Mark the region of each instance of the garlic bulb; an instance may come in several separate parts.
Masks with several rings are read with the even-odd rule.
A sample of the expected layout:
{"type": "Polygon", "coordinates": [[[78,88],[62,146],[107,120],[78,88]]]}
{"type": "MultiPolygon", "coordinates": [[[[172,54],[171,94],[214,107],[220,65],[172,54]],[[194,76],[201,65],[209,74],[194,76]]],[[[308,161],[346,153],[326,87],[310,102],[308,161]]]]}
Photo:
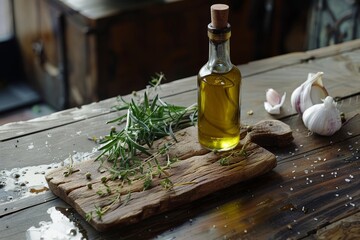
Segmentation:
{"type": "Polygon", "coordinates": [[[267,90],[266,95],[266,102],[264,102],[264,107],[267,112],[271,114],[279,114],[281,106],[284,104],[286,96],[286,93],[284,93],[282,97],[279,95],[280,94],[273,89],[271,88],[267,90]]]}
{"type": "Polygon", "coordinates": [[[322,78],[323,72],[319,72],[315,74],[309,73],[306,81],[293,91],[291,98],[291,102],[292,108],[296,110],[297,112],[301,114],[308,108],[315,104],[321,103],[322,99],[329,95],[322,82],[322,78]]]}
{"type": "Polygon", "coordinates": [[[336,103],[331,96],[327,96],[323,102],[324,103],[314,105],[305,110],[302,116],[303,123],[309,130],[320,135],[326,136],[330,136],[332,135],[341,128],[342,124],[340,113],[336,106],[336,103]]]}

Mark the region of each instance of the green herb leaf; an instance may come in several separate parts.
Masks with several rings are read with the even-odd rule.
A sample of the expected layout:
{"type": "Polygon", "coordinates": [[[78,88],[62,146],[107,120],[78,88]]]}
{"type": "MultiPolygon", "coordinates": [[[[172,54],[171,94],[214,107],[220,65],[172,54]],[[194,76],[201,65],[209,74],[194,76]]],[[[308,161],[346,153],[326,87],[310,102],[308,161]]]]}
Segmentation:
{"type": "MultiPolygon", "coordinates": [[[[136,180],[143,180],[143,189],[146,190],[152,187],[154,177],[164,178],[159,182],[164,189],[171,190],[173,185],[170,179],[170,175],[166,170],[170,168],[172,163],[176,162],[177,158],[168,156],[168,151],[176,142],[175,132],[194,124],[197,118],[197,107],[195,103],[189,107],[177,106],[164,102],[157,94],[153,94],[160,85],[161,82],[164,78],[163,74],[159,74],[156,79],[152,79],[151,86],[144,91],[143,96],[133,94],[135,98],[128,101],[121,97],[118,98],[119,105],[112,108],[117,111],[121,111],[123,114],[108,122],[119,125],[117,128],[112,127],[109,134],[100,139],[100,154],[96,160],[112,162],[112,167],[107,168],[111,175],[111,180],[120,179],[124,183],[130,184],[136,180]],[[165,136],[169,136],[172,138],[157,149],[151,149],[154,141],[165,136]],[[161,158],[165,161],[157,161],[161,158]],[[145,160],[144,155],[148,157],[145,160]],[[138,156],[142,153],[142,157],[138,156]]],[[[98,189],[97,194],[101,197],[107,197],[115,193],[112,188],[111,190],[104,182],[106,189],[98,189]]],[[[118,199],[108,206],[102,208],[96,207],[95,212],[100,220],[103,215],[116,201],[120,201],[120,193],[118,199]]],[[[131,192],[129,192],[127,199],[124,203],[125,204],[130,200],[131,192]]],[[[89,213],[88,218],[92,219],[89,213]]]]}

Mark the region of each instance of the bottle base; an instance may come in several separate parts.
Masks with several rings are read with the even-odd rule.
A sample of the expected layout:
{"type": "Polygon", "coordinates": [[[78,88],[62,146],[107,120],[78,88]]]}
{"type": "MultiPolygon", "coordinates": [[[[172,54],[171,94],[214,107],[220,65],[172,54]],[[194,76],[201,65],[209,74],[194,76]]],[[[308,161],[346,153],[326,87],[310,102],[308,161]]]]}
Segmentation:
{"type": "Polygon", "coordinates": [[[219,152],[228,151],[233,149],[238,145],[240,141],[240,137],[235,137],[237,138],[226,139],[212,138],[208,140],[202,141],[203,140],[199,140],[200,145],[206,149],[219,152]]]}

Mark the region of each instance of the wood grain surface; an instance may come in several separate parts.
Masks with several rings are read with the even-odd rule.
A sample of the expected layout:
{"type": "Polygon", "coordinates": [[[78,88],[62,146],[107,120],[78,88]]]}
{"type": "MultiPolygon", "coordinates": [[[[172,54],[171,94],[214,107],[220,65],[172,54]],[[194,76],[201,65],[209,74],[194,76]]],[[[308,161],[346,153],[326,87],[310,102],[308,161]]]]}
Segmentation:
{"type": "MultiPolygon", "coordinates": [[[[97,194],[98,190],[104,189],[102,178],[112,179],[109,171],[99,171],[99,164],[91,160],[74,166],[74,172],[69,176],[64,176],[65,167],[54,171],[46,176],[50,189],[58,196],[74,207],[84,218],[87,213],[95,211],[95,207],[108,207],[118,191],[124,199],[127,194],[131,192],[130,200],[124,205],[124,200],[112,206],[108,212],[100,219],[95,214],[89,223],[100,231],[106,231],[113,227],[135,223],[157,214],[174,209],[180,205],[189,203],[207,195],[235,184],[261,175],[273,169],[276,165],[276,159],[273,154],[253,143],[247,145],[246,150],[248,156],[237,156],[231,157],[231,164],[224,166],[220,165],[219,159],[232,153],[214,153],[202,148],[197,139],[197,127],[191,127],[180,131],[175,134],[178,141],[170,150],[169,154],[171,158],[176,157],[180,160],[172,165],[168,172],[170,178],[174,185],[171,190],[163,189],[159,181],[166,176],[155,180],[150,190],[143,190],[143,180],[138,180],[119,188],[120,180],[110,180],[106,183],[112,190],[111,194],[101,197],[97,194]],[[86,172],[91,174],[91,181],[85,177],[86,172]],[[87,183],[92,183],[92,189],[88,189],[87,183]]],[[[161,139],[154,144],[154,150],[172,139],[165,140],[161,139]]],[[[166,162],[165,157],[158,160],[163,166],[166,162]]],[[[105,168],[112,168],[110,162],[105,168]]]]}
{"type": "MultiPolygon", "coordinates": [[[[272,171],[258,177],[228,187],[160,214],[152,216],[132,225],[120,227],[104,232],[98,232],[78,214],[71,206],[49,192],[45,194],[0,204],[0,239],[24,239],[26,230],[42,221],[49,221],[48,209],[54,206],[68,209],[77,220],[84,230],[88,239],[223,239],[330,239],[337,236],[352,239],[358,238],[358,218],[360,202],[359,182],[360,176],[360,127],[360,61],[359,57],[360,39],[350,42],[312,51],[285,55],[254,62],[240,66],[243,76],[242,115],[242,124],[250,124],[269,119],[279,119],[290,126],[293,131],[293,141],[285,147],[265,147],[276,155],[277,165],[272,171]],[[290,107],[289,98],[292,90],[305,80],[307,73],[321,71],[325,73],[323,81],[329,93],[336,98],[339,110],[344,113],[347,120],[339,131],[329,138],[308,133],[300,118],[290,107]],[[266,89],[271,87],[281,93],[286,91],[288,95],[280,116],[269,116],[263,108],[266,89]],[[252,115],[246,114],[250,110],[254,110],[252,115]]],[[[122,113],[110,111],[110,107],[117,103],[115,99],[108,100],[65,111],[32,121],[14,123],[0,126],[0,149],[1,169],[8,169],[60,162],[74,152],[89,153],[98,146],[87,137],[107,135],[111,126],[105,123],[122,113]],[[35,146],[30,151],[29,145],[35,146]]],[[[164,101],[186,106],[196,102],[196,76],[162,85],[159,93],[164,101]]]]}

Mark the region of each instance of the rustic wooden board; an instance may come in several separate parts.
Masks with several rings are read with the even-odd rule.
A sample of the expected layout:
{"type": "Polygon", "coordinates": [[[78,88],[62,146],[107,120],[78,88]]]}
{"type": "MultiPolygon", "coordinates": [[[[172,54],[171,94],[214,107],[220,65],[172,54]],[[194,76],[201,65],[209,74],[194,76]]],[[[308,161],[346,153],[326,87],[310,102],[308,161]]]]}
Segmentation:
{"type": "MultiPolygon", "coordinates": [[[[151,216],[173,209],[178,206],[198,199],[219,190],[266,173],[276,166],[276,158],[273,154],[253,143],[249,144],[246,149],[248,156],[237,156],[232,159],[232,164],[225,166],[219,165],[219,160],[225,153],[219,154],[203,149],[197,141],[197,130],[194,126],[176,133],[178,142],[169,154],[173,156],[177,156],[180,160],[173,165],[168,171],[170,178],[174,185],[172,190],[167,191],[162,188],[157,179],[149,190],[143,191],[143,181],[134,181],[130,186],[125,186],[120,189],[123,200],[131,190],[131,200],[125,205],[121,202],[112,206],[108,212],[100,219],[94,216],[90,223],[97,230],[104,231],[116,226],[125,225],[138,222],[151,216]]],[[[74,173],[67,177],[64,176],[64,169],[58,169],[46,176],[51,191],[74,207],[83,218],[87,213],[95,210],[95,206],[100,207],[108,206],[117,193],[112,193],[105,197],[99,197],[96,193],[99,189],[104,190],[104,184],[100,181],[103,176],[109,177],[109,172],[105,171],[101,173],[98,170],[99,164],[92,161],[87,161],[74,166],[74,173]],[[84,173],[91,172],[91,180],[87,180],[84,173]],[[92,182],[93,189],[88,189],[87,183],[92,182]]],[[[107,185],[113,189],[117,188],[119,181],[108,181],[107,185]]],[[[159,140],[153,147],[160,145],[164,140],[159,140]]]]}

